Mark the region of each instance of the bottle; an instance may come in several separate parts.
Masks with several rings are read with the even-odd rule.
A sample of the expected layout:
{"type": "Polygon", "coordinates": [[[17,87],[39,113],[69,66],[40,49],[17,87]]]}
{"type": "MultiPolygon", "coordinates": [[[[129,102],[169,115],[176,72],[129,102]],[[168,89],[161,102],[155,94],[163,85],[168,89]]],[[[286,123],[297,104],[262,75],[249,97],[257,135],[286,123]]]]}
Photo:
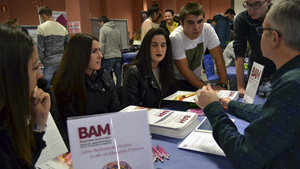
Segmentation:
{"type": "Polygon", "coordinates": [[[268,96],[270,95],[271,91],[271,85],[269,81],[265,78],[262,81],[261,86],[260,84],[259,89],[258,95],[259,97],[258,104],[264,104],[266,101],[268,96]]]}

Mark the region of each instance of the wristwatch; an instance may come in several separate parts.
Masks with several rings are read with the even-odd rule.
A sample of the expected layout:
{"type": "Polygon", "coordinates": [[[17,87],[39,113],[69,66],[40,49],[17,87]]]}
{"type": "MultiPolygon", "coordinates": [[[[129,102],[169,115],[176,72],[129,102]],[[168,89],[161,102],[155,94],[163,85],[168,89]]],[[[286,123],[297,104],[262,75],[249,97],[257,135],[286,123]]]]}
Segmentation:
{"type": "Polygon", "coordinates": [[[218,86],[222,86],[221,87],[226,89],[227,91],[228,87],[225,83],[222,83],[218,86]]]}
{"type": "Polygon", "coordinates": [[[45,131],[47,127],[47,125],[41,125],[34,123],[34,127],[33,131],[36,132],[40,133],[45,132],[45,131]]]}

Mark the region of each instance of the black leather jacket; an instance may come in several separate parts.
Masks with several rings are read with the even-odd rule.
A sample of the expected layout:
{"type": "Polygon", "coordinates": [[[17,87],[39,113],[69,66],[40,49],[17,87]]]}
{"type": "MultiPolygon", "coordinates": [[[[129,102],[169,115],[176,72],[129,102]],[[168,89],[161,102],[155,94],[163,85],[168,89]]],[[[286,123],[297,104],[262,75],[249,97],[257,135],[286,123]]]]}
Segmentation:
{"type": "Polygon", "coordinates": [[[170,85],[164,84],[162,82],[162,89],[160,89],[160,88],[151,70],[151,73],[146,67],[146,66],[137,65],[139,66],[133,65],[129,67],[124,76],[123,83],[123,100],[124,106],[134,105],[152,108],[158,108],[162,107],[167,103],[161,99],[171,94],[171,89],[170,85]]]}

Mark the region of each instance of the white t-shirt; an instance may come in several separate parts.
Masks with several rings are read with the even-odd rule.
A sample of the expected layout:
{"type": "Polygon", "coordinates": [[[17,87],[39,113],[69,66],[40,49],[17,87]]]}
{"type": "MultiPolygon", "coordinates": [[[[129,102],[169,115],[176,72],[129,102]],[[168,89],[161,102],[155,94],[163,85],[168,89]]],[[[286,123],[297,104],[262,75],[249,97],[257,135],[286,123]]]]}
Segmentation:
{"type": "MultiPolygon", "coordinates": [[[[189,39],[184,33],[183,27],[181,26],[177,27],[170,35],[170,36],[172,47],[173,60],[178,60],[186,58],[188,59],[189,67],[199,79],[201,79],[202,69],[202,59],[206,49],[212,49],[216,47],[221,44],[220,43],[217,34],[216,34],[214,29],[209,25],[211,24],[204,23],[204,24],[202,32],[198,38],[193,40],[189,39]]],[[[174,66],[175,70],[175,78],[181,80],[186,80],[180,73],[176,66],[174,66]]]]}

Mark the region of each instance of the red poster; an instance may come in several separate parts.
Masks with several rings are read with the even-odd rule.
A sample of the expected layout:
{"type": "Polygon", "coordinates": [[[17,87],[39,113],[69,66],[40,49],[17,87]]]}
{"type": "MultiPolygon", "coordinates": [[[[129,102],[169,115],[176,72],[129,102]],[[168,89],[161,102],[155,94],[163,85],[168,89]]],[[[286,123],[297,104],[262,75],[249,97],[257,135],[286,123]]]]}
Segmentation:
{"type": "Polygon", "coordinates": [[[1,5],[1,12],[7,12],[7,6],[1,5]]]}

